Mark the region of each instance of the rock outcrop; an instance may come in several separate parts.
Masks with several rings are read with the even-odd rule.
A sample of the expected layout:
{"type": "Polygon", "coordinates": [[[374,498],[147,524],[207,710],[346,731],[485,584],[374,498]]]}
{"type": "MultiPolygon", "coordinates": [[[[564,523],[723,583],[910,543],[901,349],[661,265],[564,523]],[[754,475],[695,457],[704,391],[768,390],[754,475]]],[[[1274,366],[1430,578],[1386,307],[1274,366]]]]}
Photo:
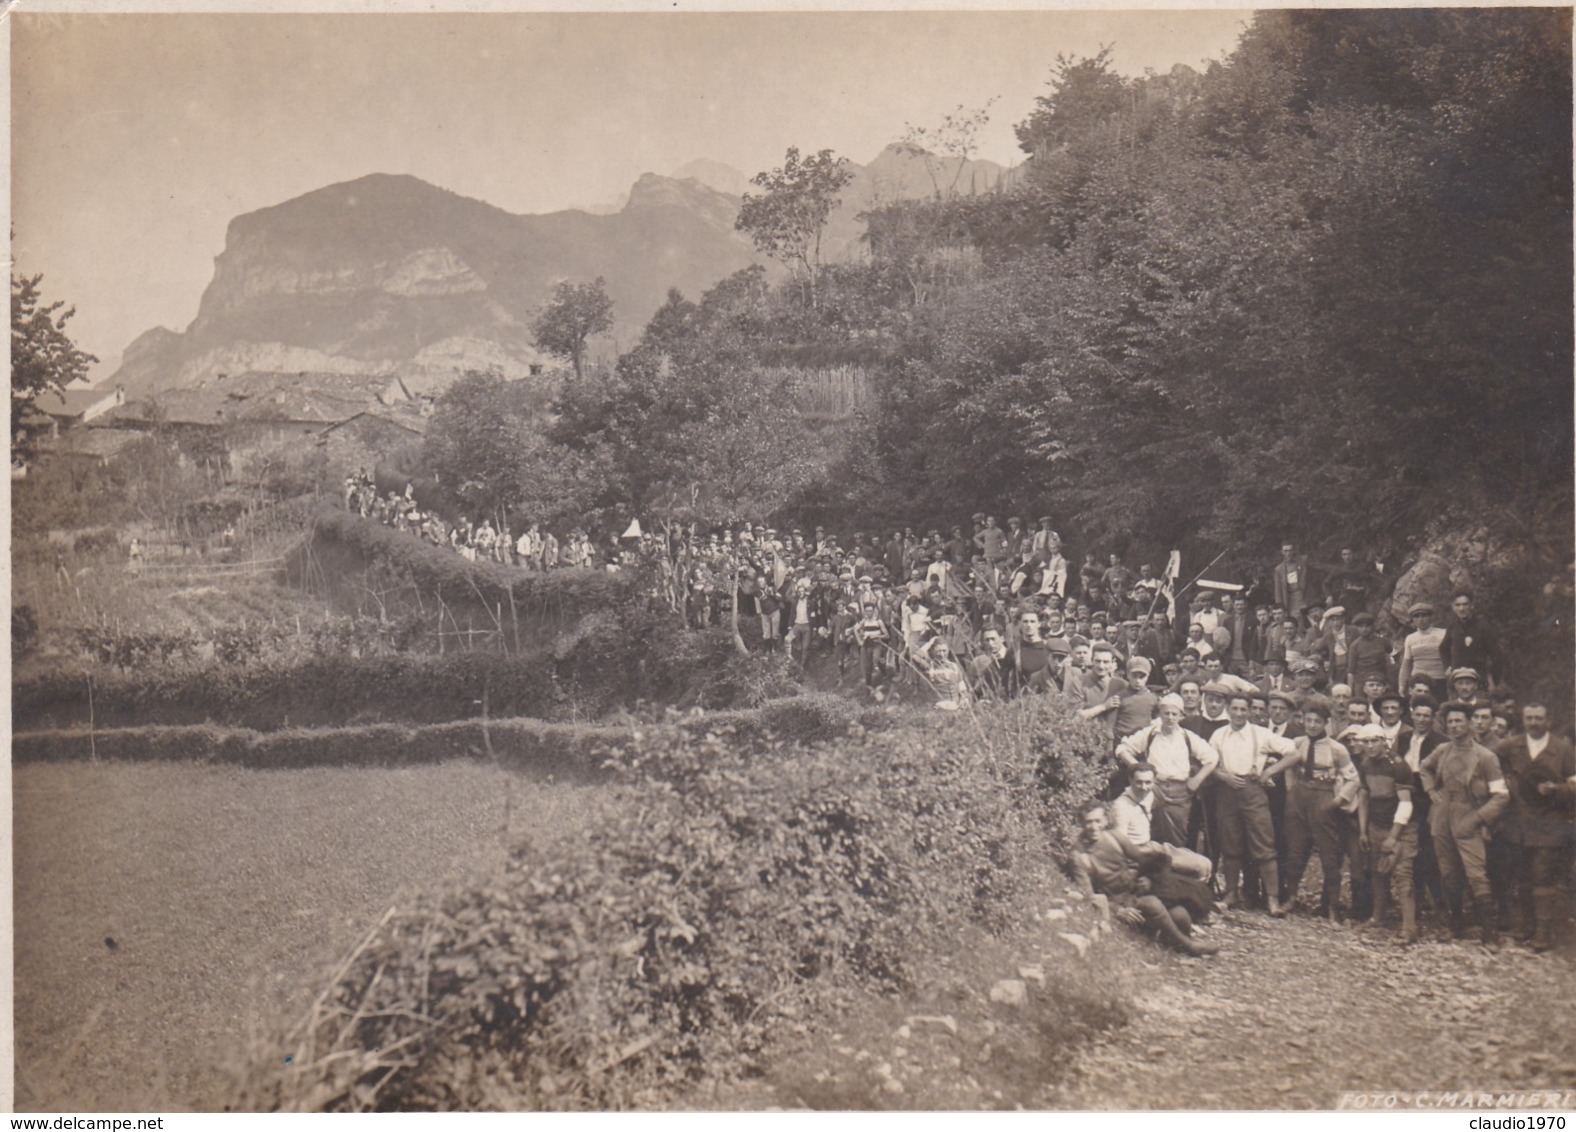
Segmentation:
{"type": "Polygon", "coordinates": [[[670,286],[694,295],[756,259],[749,242],[732,228],[739,202],[695,181],[643,176],[620,212],[602,217],[578,211],[522,217],[405,176],[373,174],[233,219],[195,320],[182,334],[158,327],[135,340],[114,377],[132,398],[189,387],[220,373],[257,370],[397,374],[432,392],[465,368],[496,366],[512,376],[525,376],[545,363],[532,344],[529,324],[558,280],[605,277],[616,307],[615,335],[633,336],[662,302],[670,286]]]}
{"type": "MultiPolygon", "coordinates": [[[[724,277],[760,259],[747,237],[734,228],[741,197],[714,186],[749,189],[744,174],[715,162],[695,161],[681,168],[685,176],[642,175],[618,210],[604,215],[576,210],[519,216],[403,175],[372,174],[232,219],[196,317],[183,333],[155,327],[129,345],[113,378],[134,399],[194,386],[219,374],[249,371],[396,374],[425,391],[437,392],[462,369],[495,366],[512,376],[526,376],[545,364],[531,341],[530,323],[558,281],[604,278],[615,305],[614,340],[627,348],[674,286],[693,299],[724,277]]],[[[939,191],[988,192],[1012,174],[992,162],[939,159],[890,145],[868,165],[858,165],[824,236],[823,257],[830,261],[862,254],[863,210],[886,201],[928,197],[939,191]]]]}

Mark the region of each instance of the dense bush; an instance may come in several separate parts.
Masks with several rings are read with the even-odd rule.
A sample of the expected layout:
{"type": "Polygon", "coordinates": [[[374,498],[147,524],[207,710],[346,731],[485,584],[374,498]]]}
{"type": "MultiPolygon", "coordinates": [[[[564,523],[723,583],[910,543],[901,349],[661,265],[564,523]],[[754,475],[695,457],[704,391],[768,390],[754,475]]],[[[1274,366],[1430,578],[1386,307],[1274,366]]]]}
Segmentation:
{"type": "Polygon", "coordinates": [[[854,729],[844,740],[791,748],[747,728],[637,727],[606,762],[617,783],[586,841],[541,856],[522,844],[497,879],[387,917],[348,960],[305,1021],[288,1068],[274,1055],[248,1076],[235,1108],[612,1108],[654,1104],[707,1075],[757,1069],[774,1011],[803,1007],[829,986],[900,990],[926,955],[946,952],[967,932],[1021,930],[1034,900],[1060,885],[1052,861],[1077,809],[1105,781],[1096,734],[1048,700],[1032,700],[962,718],[923,717],[881,732],[854,729]]]}
{"type": "Polygon", "coordinates": [[[119,551],[120,547],[119,531],[114,528],[100,528],[79,534],[74,538],[73,551],[79,555],[95,555],[110,551],[119,551]]]}

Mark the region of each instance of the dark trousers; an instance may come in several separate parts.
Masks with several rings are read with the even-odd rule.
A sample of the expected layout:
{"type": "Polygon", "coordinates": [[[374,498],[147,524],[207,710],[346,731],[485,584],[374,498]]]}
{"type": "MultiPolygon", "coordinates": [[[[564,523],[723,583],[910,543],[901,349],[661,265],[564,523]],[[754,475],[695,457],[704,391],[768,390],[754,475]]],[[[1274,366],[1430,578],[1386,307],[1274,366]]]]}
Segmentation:
{"type": "Polygon", "coordinates": [[[880,643],[869,643],[859,645],[859,658],[861,675],[867,687],[877,685],[879,671],[878,660],[881,650],[884,646],[880,643]]]}
{"type": "Polygon", "coordinates": [[[1572,854],[1570,845],[1529,845],[1497,839],[1490,843],[1488,859],[1490,885],[1498,904],[1501,892],[1507,894],[1498,909],[1501,916],[1508,918],[1513,910],[1519,919],[1517,926],[1523,933],[1531,933],[1536,916],[1535,908],[1539,894],[1551,899],[1572,883],[1572,854]],[[1502,875],[1496,881],[1496,868],[1502,875]]]}
{"type": "Polygon", "coordinates": [[[1195,799],[1186,792],[1185,783],[1169,780],[1156,782],[1156,793],[1151,822],[1151,835],[1153,840],[1183,848],[1190,848],[1189,833],[1195,807],[1195,799]]]}
{"type": "Polygon", "coordinates": [[[1261,882],[1265,897],[1275,897],[1279,886],[1279,871],[1276,858],[1274,829],[1265,788],[1255,778],[1244,778],[1237,787],[1220,780],[1216,785],[1214,803],[1221,872],[1228,902],[1237,898],[1244,859],[1252,863],[1253,871],[1249,876],[1249,895],[1251,899],[1255,879],[1261,882]]]}
{"type": "Polygon", "coordinates": [[[1500,927],[1509,929],[1513,907],[1518,903],[1518,896],[1530,898],[1530,892],[1518,893],[1518,880],[1524,875],[1530,876],[1530,864],[1524,859],[1528,856],[1526,847],[1518,842],[1512,842],[1503,835],[1497,835],[1488,842],[1485,853],[1485,868],[1500,927]]]}
{"type": "Polygon", "coordinates": [[[1436,909],[1444,906],[1444,898],[1433,841],[1429,816],[1432,800],[1421,790],[1413,790],[1414,814],[1412,822],[1419,829],[1419,844],[1414,870],[1414,891],[1417,896],[1429,895],[1436,909]]]}
{"type": "Polygon", "coordinates": [[[1190,811],[1184,847],[1192,849],[1208,857],[1218,870],[1221,857],[1215,798],[1221,784],[1212,777],[1205,780],[1195,798],[1195,803],[1190,811]]]}
{"type": "Polygon", "coordinates": [[[1339,895],[1343,859],[1356,853],[1357,832],[1355,818],[1341,810],[1335,800],[1333,785],[1318,785],[1295,781],[1288,787],[1286,814],[1288,868],[1285,880],[1288,898],[1295,898],[1304,870],[1313,853],[1317,853],[1323,874],[1322,902],[1330,906],[1339,895]]]}

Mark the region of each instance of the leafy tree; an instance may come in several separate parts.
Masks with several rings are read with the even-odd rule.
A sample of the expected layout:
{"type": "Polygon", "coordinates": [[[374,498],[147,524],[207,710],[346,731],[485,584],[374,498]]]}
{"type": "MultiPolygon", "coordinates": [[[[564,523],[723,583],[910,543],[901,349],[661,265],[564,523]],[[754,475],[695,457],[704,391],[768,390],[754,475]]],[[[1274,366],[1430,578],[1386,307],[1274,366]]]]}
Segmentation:
{"type": "Polygon", "coordinates": [[[759,266],[724,279],[692,304],[674,292],[648,326],[638,346],[621,357],[613,373],[593,375],[562,390],[550,437],[582,481],[592,480],[592,504],[600,509],[633,508],[639,513],[674,519],[721,519],[744,514],[767,515],[779,507],[816,472],[814,448],[795,412],[785,375],[760,365],[777,315],[759,266]]]}
{"type": "Polygon", "coordinates": [[[924,164],[937,200],[956,196],[963,170],[978,151],[979,139],[990,119],[990,109],[1000,96],[993,96],[982,106],[972,110],[960,104],[935,127],[916,126],[908,122],[898,146],[900,151],[919,157],[924,164]]]}
{"type": "Polygon", "coordinates": [[[1051,92],[1036,98],[1034,111],[1014,128],[1021,148],[1037,158],[1045,157],[1075,138],[1103,124],[1128,105],[1127,83],[1110,69],[1112,46],[1104,46],[1095,56],[1080,58],[1059,54],[1052,69],[1051,92]]]}
{"type": "Polygon", "coordinates": [[[1190,72],[1121,83],[1101,59],[1058,62],[1057,84],[1019,133],[1037,153],[1027,185],[997,196],[941,202],[959,224],[922,226],[899,214],[872,218],[872,265],[905,269],[915,309],[890,354],[905,359],[877,380],[878,404],[861,457],[878,463],[869,495],[850,504],[868,515],[897,504],[909,513],[1055,501],[1057,512],[1078,516],[1073,535],[1116,544],[1139,531],[1161,545],[1238,545],[1246,563],[1283,535],[1311,544],[1329,536],[1397,549],[1437,519],[1493,517],[1529,543],[1556,543],[1535,525],[1569,530],[1571,446],[1570,101],[1569,13],[1552,11],[1261,12],[1233,55],[1201,77],[1190,72]],[[937,232],[976,243],[985,267],[945,305],[923,305],[915,267],[937,232]]]}
{"type": "Polygon", "coordinates": [[[611,328],[613,304],[606,291],[605,279],[599,275],[592,283],[576,284],[563,280],[555,286],[550,300],[538,315],[532,326],[533,336],[538,346],[549,353],[570,359],[577,378],[582,378],[585,351],[588,339],[611,328]]]}
{"type": "Polygon", "coordinates": [[[783,263],[807,285],[811,307],[817,304],[817,285],[821,267],[821,238],[830,213],[840,204],[839,193],[854,178],[846,158],[836,157],[826,148],[812,157],[802,159],[796,146],[788,148],[783,166],[753,176],[752,183],[766,191],[758,195],[745,193],[735,228],[749,233],[757,249],[783,263]]]}
{"type": "Polygon", "coordinates": [[[659,349],[670,348],[688,339],[697,332],[700,318],[700,309],[696,304],[686,299],[677,288],[670,288],[664,305],[655,312],[643,333],[642,344],[659,349]]]}
{"type": "Polygon", "coordinates": [[[42,275],[18,276],[13,273],[11,279],[12,432],[15,436],[21,414],[43,393],[50,390],[60,391],[71,382],[83,377],[97,358],[79,349],[64,330],[65,323],[75,314],[74,306],[61,312],[65,301],[43,304],[41,287],[42,275]]]}
{"type": "Polygon", "coordinates": [[[522,495],[525,463],[542,410],[541,396],[530,382],[506,380],[497,370],[470,370],[457,379],[437,401],[424,442],[424,460],[444,489],[469,510],[502,523],[509,507],[522,495]]]}

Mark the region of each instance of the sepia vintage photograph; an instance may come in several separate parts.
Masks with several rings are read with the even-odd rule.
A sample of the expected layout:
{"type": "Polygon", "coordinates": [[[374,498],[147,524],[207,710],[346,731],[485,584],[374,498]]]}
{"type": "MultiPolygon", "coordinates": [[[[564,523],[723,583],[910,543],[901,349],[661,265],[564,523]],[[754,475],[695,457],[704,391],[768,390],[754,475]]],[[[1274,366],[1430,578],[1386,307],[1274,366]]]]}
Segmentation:
{"type": "Polygon", "coordinates": [[[715,9],[655,1],[603,12],[460,5],[163,5],[25,0],[6,6],[11,250],[10,715],[14,1112],[1342,1112],[1576,1110],[1576,534],[1573,473],[1572,8],[715,9]]]}

